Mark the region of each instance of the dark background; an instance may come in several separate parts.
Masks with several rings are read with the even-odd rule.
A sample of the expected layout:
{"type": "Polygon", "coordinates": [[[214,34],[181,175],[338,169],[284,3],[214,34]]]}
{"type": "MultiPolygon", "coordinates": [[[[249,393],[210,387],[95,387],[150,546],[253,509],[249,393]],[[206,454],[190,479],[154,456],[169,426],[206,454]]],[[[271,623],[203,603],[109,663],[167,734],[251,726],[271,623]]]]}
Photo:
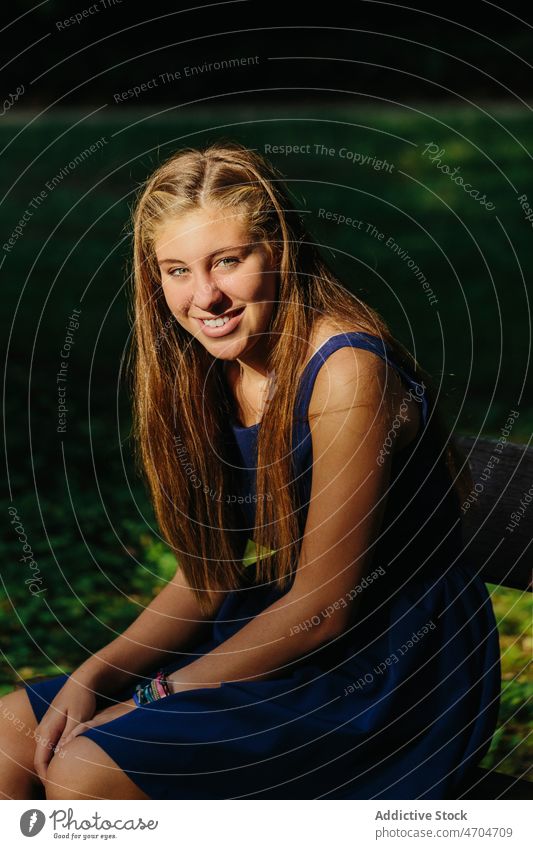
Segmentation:
{"type": "Polygon", "coordinates": [[[204,75],[187,81],[187,91],[163,88],[150,94],[150,103],[173,104],[199,100],[229,100],[231,104],[294,103],[296,88],[298,101],[313,103],[321,93],[330,102],[343,102],[343,91],[390,101],[478,98],[495,100],[525,98],[531,95],[531,11],[523,1],[494,4],[477,0],[461,4],[375,2],[371,0],[342,3],[275,2],[171,3],[136,4],[130,0],[96,2],[45,2],[29,11],[31,4],[20,0],[9,4],[5,21],[16,21],[3,33],[9,57],[16,57],[4,70],[4,90],[38,77],[26,99],[26,106],[59,105],[74,106],[112,102],[113,93],[167,70],[214,61],[229,55],[260,55],[258,68],[224,75],[206,80],[204,75]],[[80,24],[61,25],[68,17],[96,5],[100,11],[89,14],[80,24]],[[292,57],[273,62],[273,57],[292,57]]]}

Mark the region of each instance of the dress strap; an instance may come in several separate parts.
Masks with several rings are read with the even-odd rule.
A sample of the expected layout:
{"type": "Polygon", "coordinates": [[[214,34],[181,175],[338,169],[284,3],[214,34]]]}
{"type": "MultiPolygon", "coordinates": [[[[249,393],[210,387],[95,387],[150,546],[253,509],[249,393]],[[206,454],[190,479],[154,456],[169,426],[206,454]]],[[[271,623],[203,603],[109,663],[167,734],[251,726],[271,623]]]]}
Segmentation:
{"type": "Polygon", "coordinates": [[[343,347],[355,347],[364,349],[377,354],[396,370],[410,389],[414,398],[421,399],[422,404],[421,429],[426,427],[428,416],[428,400],[424,385],[396,362],[394,354],[390,347],[381,337],[361,331],[347,331],[330,337],[321,344],[308,361],[303,371],[299,391],[298,410],[300,415],[306,416],[315,380],[319,370],[329,356],[336,350],[343,347]]]}

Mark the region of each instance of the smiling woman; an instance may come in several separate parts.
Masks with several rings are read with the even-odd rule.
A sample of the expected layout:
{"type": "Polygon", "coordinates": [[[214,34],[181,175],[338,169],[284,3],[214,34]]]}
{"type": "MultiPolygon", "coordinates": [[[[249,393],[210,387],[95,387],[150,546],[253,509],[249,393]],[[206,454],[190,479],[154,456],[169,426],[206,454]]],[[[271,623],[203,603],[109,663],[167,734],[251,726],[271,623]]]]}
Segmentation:
{"type": "Polygon", "coordinates": [[[243,344],[247,336],[256,338],[256,345],[265,337],[277,290],[275,256],[268,244],[250,244],[245,216],[237,211],[233,217],[210,209],[204,209],[181,216],[178,222],[172,221],[161,227],[156,236],[155,248],[161,270],[162,286],[167,305],[183,327],[196,337],[202,334],[209,339],[224,338],[227,344],[214,346],[212,352],[214,356],[235,360],[241,356],[246,359],[243,344]],[[174,256],[188,256],[188,261],[164,258],[169,252],[174,256]],[[243,325],[239,334],[232,334],[242,321],[243,325]],[[212,250],[212,245],[221,246],[212,250]]]}
{"type": "Polygon", "coordinates": [[[446,798],[488,749],[496,721],[500,688],[499,650],[495,619],[485,586],[462,552],[458,495],[471,489],[465,473],[457,474],[457,453],[443,426],[430,378],[392,335],[381,317],[347,290],[322,259],[277,172],[266,160],[238,143],[215,143],[202,150],[184,149],[162,164],[143,186],[133,210],[134,349],[133,353],[135,436],[159,525],[179,564],[173,579],[129,628],[70,675],[26,686],[38,733],[61,751],[25,748],[16,761],[17,739],[5,730],[1,785],[20,793],[34,755],[35,776],[45,784],[48,798],[426,798],[446,798]],[[246,558],[250,542],[255,543],[255,561],[246,558]]]}

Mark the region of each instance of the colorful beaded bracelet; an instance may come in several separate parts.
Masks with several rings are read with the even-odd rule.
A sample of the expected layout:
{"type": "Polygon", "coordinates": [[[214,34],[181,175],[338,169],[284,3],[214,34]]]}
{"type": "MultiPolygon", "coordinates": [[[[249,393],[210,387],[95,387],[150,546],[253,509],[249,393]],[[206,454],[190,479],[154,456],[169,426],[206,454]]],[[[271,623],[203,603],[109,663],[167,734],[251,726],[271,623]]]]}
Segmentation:
{"type": "Polygon", "coordinates": [[[138,706],[142,706],[165,697],[172,694],[165,676],[163,670],[159,670],[154,678],[145,685],[137,684],[133,697],[134,703],[138,706]]]}

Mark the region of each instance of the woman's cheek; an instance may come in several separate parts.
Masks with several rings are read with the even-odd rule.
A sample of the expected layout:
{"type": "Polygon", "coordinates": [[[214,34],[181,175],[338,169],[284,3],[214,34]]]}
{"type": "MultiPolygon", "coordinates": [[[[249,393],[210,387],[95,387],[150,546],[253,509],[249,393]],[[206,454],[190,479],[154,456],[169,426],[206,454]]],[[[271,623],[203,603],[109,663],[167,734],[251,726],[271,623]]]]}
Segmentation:
{"type": "Polygon", "coordinates": [[[186,310],[187,300],[183,295],[174,290],[170,287],[163,287],[163,292],[167,305],[173,314],[178,315],[183,315],[186,310]]]}

